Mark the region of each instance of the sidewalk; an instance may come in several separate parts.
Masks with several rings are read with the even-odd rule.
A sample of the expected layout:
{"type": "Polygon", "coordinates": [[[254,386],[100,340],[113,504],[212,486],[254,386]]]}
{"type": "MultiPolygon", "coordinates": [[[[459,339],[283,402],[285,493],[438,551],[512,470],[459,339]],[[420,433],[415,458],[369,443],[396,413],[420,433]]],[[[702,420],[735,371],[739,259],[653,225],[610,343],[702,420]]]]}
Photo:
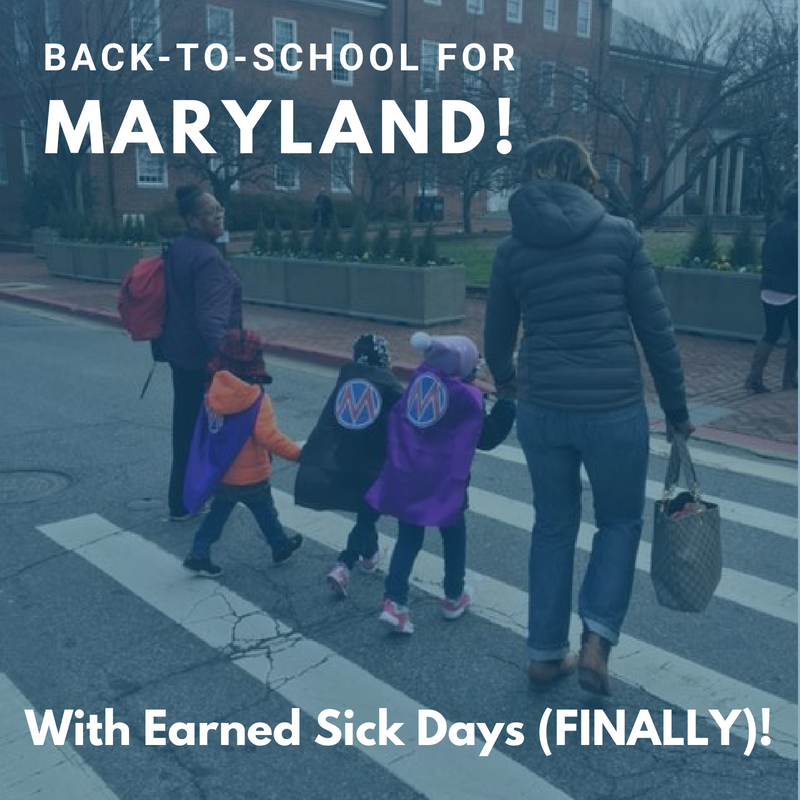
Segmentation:
{"type": "MultiPolygon", "coordinates": [[[[796,391],[775,391],[766,395],[751,395],[743,389],[743,380],[753,349],[750,343],[717,340],[689,334],[678,334],[685,373],[690,407],[698,438],[745,449],[767,457],[797,461],[798,396],[796,391]]],[[[245,308],[245,324],[261,333],[275,354],[337,367],[348,356],[352,341],[361,332],[372,331],[382,334],[390,343],[395,364],[403,375],[417,363],[417,356],[407,343],[413,329],[402,325],[355,319],[332,315],[247,304],[245,308]]],[[[27,253],[0,253],[0,300],[16,301],[76,314],[112,324],[119,324],[116,312],[117,285],[58,278],[49,275],[44,262],[27,253]]],[[[461,324],[436,326],[433,333],[463,333],[472,337],[481,347],[484,300],[468,297],[465,320],[461,324]]],[[[777,389],[781,382],[783,351],[779,349],[773,355],[765,375],[766,384],[777,389]]],[[[651,380],[645,368],[646,391],[654,430],[663,430],[663,422],[656,404],[651,380]]]]}

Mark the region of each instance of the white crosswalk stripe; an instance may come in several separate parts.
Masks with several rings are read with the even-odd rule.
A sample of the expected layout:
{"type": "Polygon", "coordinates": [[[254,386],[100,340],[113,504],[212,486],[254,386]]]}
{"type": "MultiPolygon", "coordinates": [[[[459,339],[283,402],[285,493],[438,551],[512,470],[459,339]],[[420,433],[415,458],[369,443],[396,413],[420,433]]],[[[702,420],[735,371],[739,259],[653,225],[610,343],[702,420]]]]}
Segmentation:
{"type": "MultiPolygon", "coordinates": [[[[720,518],[750,527],[771,532],[777,535],[798,541],[798,523],[796,518],[768,510],[711,495],[703,491],[702,497],[706,500],[720,506],[720,518]]],[[[486,457],[499,459],[516,464],[525,465],[525,458],[521,449],[507,445],[501,445],[490,452],[480,454],[486,457]]],[[[646,484],[647,497],[654,500],[663,497],[663,484],[648,479],[646,484]]],[[[694,460],[699,449],[694,447],[691,452],[694,460]]],[[[584,483],[588,482],[585,472],[581,471],[584,483]]]]}
{"type": "MultiPolygon", "coordinates": [[[[418,714],[423,706],[331,650],[297,633],[242,597],[214,581],[199,580],[185,574],[179,560],[137,534],[124,531],[96,514],[39,527],[52,541],[78,555],[213,648],[221,649],[236,645],[244,649],[232,663],[283,696],[289,703],[314,717],[331,704],[331,687],[336,687],[337,708],[353,709],[356,719],[375,719],[376,709],[387,707],[391,723],[403,722],[402,731],[416,731],[418,714]]],[[[495,749],[485,757],[477,757],[483,743],[471,746],[455,746],[447,739],[434,746],[417,746],[413,739],[403,739],[405,745],[369,746],[354,744],[361,752],[427,798],[459,797],[468,800],[535,798],[543,800],[569,800],[569,796],[495,749]]]]}
{"type": "MultiPolygon", "coordinates": [[[[685,709],[697,709],[698,714],[708,717],[708,709],[770,708],[772,744],[770,749],[788,758],[797,760],[797,705],[625,634],[616,649],[610,669],[616,677],[642,689],[668,703],[685,709]]],[[[468,571],[467,580],[479,587],[474,613],[523,637],[527,634],[527,593],[475,571],[468,571]]],[[[294,506],[292,496],[277,490],[274,494],[283,524],[334,550],[340,549],[352,525],[351,521],[339,514],[314,512],[294,506]]],[[[412,583],[427,593],[439,596],[443,569],[442,559],[424,550],[417,556],[412,583]]],[[[577,643],[582,625],[577,615],[572,615],[570,638],[577,643]]],[[[747,739],[746,727],[736,722],[732,731],[747,739]]],[[[380,547],[391,549],[394,540],[381,534],[380,547]]]]}

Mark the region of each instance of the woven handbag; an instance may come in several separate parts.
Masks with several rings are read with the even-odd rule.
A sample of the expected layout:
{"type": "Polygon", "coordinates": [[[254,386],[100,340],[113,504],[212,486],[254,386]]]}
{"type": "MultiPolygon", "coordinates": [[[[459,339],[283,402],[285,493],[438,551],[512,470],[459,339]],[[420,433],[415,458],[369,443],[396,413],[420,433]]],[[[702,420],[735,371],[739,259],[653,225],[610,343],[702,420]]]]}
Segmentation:
{"type": "Polygon", "coordinates": [[[702,499],[696,475],[685,438],[676,436],[672,444],[664,486],[664,497],[655,503],[653,540],[651,554],[651,577],[658,601],[662,606],[679,611],[694,612],[704,611],[721,579],[722,561],[719,507],[702,499]],[[674,492],[682,471],[689,491],[674,492]]]}

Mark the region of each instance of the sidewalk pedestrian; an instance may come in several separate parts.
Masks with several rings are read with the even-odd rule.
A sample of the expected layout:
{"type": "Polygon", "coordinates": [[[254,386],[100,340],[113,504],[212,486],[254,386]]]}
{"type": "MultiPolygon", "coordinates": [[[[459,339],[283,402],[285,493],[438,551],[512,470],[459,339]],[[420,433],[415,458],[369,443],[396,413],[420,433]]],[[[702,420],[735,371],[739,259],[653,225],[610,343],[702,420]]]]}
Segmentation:
{"type": "Polygon", "coordinates": [[[634,333],[642,346],[667,422],[668,434],[693,432],[687,409],[682,368],[670,317],[642,240],[630,221],[607,214],[591,193],[598,176],[583,145],[566,137],[549,137],[531,145],[525,153],[521,187],[509,199],[512,233],[499,243],[493,266],[485,318],[486,361],[499,390],[516,391],[518,402],[518,435],[531,476],[535,514],[529,562],[529,677],[534,686],[543,686],[578,669],[581,687],[604,696],[611,693],[607,664],[610,648],[617,643],[630,600],[645,501],[649,431],[634,333]],[[576,539],[581,521],[581,467],[583,463],[591,484],[597,529],[578,602],[584,630],[579,659],[568,647],[576,539]],[[523,330],[516,368],[513,360],[521,321],[523,330]]]}
{"type": "Polygon", "coordinates": [[[165,274],[167,294],[167,306],[162,336],[155,345],[158,357],[168,362],[171,369],[173,392],[172,431],[172,460],[168,496],[170,520],[178,522],[191,518],[183,503],[183,492],[188,454],[195,421],[202,402],[207,380],[206,365],[217,352],[220,343],[227,330],[242,328],[241,286],[237,275],[222,257],[215,243],[224,230],[224,210],[214,196],[195,185],[180,187],[176,192],[178,209],[186,224],[186,231],[173,242],[167,255],[165,274]]]}
{"type": "Polygon", "coordinates": [[[277,424],[271,401],[262,386],[273,382],[266,370],[263,354],[264,346],[259,336],[250,330],[231,330],[226,334],[210,367],[213,377],[205,402],[211,415],[223,416],[241,413],[250,407],[263,395],[252,433],[224,475],[221,484],[215,493],[209,510],[196,533],[191,551],[184,561],[184,567],[198,575],[217,577],[223,570],[210,560],[210,547],[221,537],[224,525],[237,503],[245,505],[255,518],[272,551],[273,563],[285,562],[302,543],[301,535],[287,536],[280,523],[271,492],[270,478],[272,453],[290,461],[298,461],[300,447],[282,433],[277,424]]]}
{"type": "Polygon", "coordinates": [[[762,249],[762,264],[761,299],[765,324],[765,330],[761,341],[757,344],[744,387],[751,392],[760,394],[770,392],[763,380],[763,373],[773,349],[780,337],[786,323],[789,333],[784,365],[782,389],[797,389],[798,343],[798,205],[797,182],[795,181],[786,190],[783,201],[783,218],[770,227],[766,234],[762,249]]]}
{"type": "Polygon", "coordinates": [[[380,515],[365,503],[364,495],[377,477],[385,460],[387,424],[389,413],[404,389],[392,371],[388,344],[383,337],[373,333],[364,333],[355,340],[352,347],[352,359],[341,368],[337,380],[318,421],[303,449],[295,486],[295,501],[298,505],[319,510],[340,510],[356,513],[356,522],[348,536],[346,545],[327,574],[328,583],[336,594],[345,598],[351,572],[357,562],[363,571],[374,572],[379,560],[378,536],[376,523],[380,515]]]}
{"type": "Polygon", "coordinates": [[[385,594],[380,619],[398,632],[410,634],[414,631],[407,605],[410,577],[414,563],[423,543],[426,525],[439,527],[443,545],[444,567],[444,595],[440,600],[440,609],[445,619],[454,620],[462,616],[473,598],[473,588],[465,586],[467,490],[471,466],[477,449],[491,450],[505,439],[514,421],[515,405],[509,397],[500,397],[489,413],[485,412],[483,395],[474,384],[479,362],[477,347],[468,337],[458,335],[433,337],[419,331],[411,337],[411,345],[423,354],[422,362],[412,374],[407,388],[389,416],[387,459],[376,482],[367,493],[366,500],[374,509],[398,518],[398,534],[385,584],[385,594]]]}

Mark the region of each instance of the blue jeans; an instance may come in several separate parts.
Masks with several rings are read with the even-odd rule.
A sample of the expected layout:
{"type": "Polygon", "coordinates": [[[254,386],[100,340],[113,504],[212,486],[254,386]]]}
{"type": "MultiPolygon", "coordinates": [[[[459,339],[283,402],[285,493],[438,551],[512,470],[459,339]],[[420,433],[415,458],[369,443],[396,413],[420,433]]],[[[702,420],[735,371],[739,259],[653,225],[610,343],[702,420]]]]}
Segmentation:
{"type": "Polygon", "coordinates": [[[531,478],[535,514],[529,562],[529,658],[536,660],[560,659],[568,652],[575,546],[581,520],[581,486],[580,467],[584,464],[592,490],[596,530],[588,565],[579,594],[579,614],[586,628],[616,645],[632,592],[636,557],[642,527],[649,448],[648,418],[643,402],[610,411],[581,411],[552,409],[520,401],[517,413],[518,438],[525,454],[531,478]]]}
{"type": "MultiPolygon", "coordinates": [[[[398,534],[385,583],[385,596],[400,605],[406,605],[407,601],[410,577],[416,557],[422,547],[425,531],[424,527],[398,521],[398,534]]],[[[464,587],[466,552],[466,528],[463,512],[455,525],[440,528],[443,543],[444,577],[443,585],[445,596],[451,599],[457,599],[462,594],[464,587]]]]}
{"type": "Polygon", "coordinates": [[[372,558],[378,552],[378,535],[376,527],[376,523],[381,514],[364,503],[362,507],[358,512],[355,524],[348,537],[345,549],[338,556],[337,561],[344,564],[351,570],[359,558],[372,558]]]}
{"type": "Polygon", "coordinates": [[[273,499],[269,482],[265,481],[257,484],[238,486],[222,484],[216,492],[209,511],[197,531],[192,548],[192,556],[207,557],[211,546],[221,538],[224,525],[235,507],[240,502],[246,506],[253,515],[269,545],[273,549],[288,540],[280,523],[273,499]]]}

